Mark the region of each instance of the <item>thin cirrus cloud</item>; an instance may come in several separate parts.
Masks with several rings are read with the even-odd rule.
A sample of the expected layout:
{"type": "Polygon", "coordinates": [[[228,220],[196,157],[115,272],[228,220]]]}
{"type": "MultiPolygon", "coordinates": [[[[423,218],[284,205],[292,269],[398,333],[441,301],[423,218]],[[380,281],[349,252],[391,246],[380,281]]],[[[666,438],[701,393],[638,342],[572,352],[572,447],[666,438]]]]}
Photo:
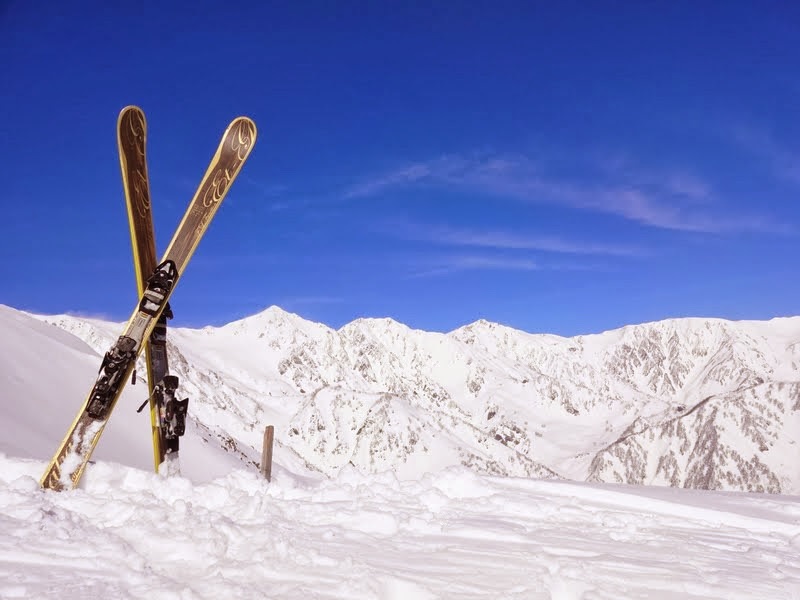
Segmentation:
{"type": "Polygon", "coordinates": [[[779,142],[765,130],[754,126],[738,124],[730,128],[729,134],[738,145],[765,164],[774,176],[794,184],[800,184],[800,154],[791,150],[779,142]]]}
{"type": "Polygon", "coordinates": [[[478,231],[467,229],[458,229],[450,227],[430,226],[408,221],[395,221],[381,228],[382,232],[404,239],[441,245],[483,248],[489,248],[499,250],[526,250],[575,255],[599,255],[623,257],[640,257],[649,254],[645,249],[635,246],[577,242],[556,237],[528,235],[503,231],[478,231]]]}
{"type": "Polygon", "coordinates": [[[533,260],[522,258],[498,257],[475,254],[444,256],[422,260],[413,265],[409,274],[410,278],[432,277],[467,271],[484,270],[530,271],[535,271],[540,269],[539,265],[533,260]]]}
{"type": "Polygon", "coordinates": [[[592,162],[609,181],[624,182],[627,186],[665,197],[670,197],[679,199],[683,202],[698,204],[708,203],[713,200],[713,191],[710,184],[697,176],[682,170],[675,170],[666,172],[643,168],[626,156],[617,154],[612,156],[596,156],[592,162]]]}
{"type": "Polygon", "coordinates": [[[389,188],[406,184],[412,183],[429,178],[437,179],[436,172],[431,168],[433,164],[428,165],[420,163],[402,168],[396,171],[387,173],[383,175],[355,184],[345,191],[344,198],[356,198],[370,196],[377,194],[389,188]]]}
{"type": "Polygon", "coordinates": [[[787,227],[767,217],[750,215],[712,214],[706,212],[713,198],[711,186],[699,178],[683,173],[656,174],[617,166],[604,172],[602,176],[587,177],[585,181],[569,180],[546,174],[541,166],[529,158],[517,156],[499,156],[478,158],[449,155],[431,161],[413,164],[357,183],[345,191],[345,198],[355,198],[373,196],[397,187],[416,185],[444,186],[529,202],[554,204],[574,209],[615,215],[640,224],[656,228],[690,232],[718,233],[751,232],[784,232],[787,227]]]}

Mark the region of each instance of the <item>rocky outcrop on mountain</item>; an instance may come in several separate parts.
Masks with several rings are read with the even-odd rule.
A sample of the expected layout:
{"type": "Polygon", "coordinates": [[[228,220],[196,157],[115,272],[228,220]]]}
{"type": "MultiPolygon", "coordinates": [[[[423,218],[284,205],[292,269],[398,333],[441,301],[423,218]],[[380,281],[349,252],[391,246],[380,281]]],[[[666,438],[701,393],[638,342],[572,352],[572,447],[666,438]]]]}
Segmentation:
{"type": "MultiPolygon", "coordinates": [[[[170,360],[192,402],[191,417],[253,462],[260,446],[264,425],[275,424],[277,445],[310,468],[331,475],[348,464],[365,471],[395,470],[400,477],[414,477],[455,463],[493,474],[780,493],[800,493],[800,465],[795,444],[800,436],[800,318],[734,322],[715,319],[680,319],[630,326],[600,334],[566,338],[526,333],[482,320],[446,334],[417,331],[389,319],[361,319],[335,330],[274,308],[220,328],[170,329],[170,360]]],[[[41,318],[77,335],[101,354],[118,334],[119,324],[60,316],[41,318]]]]}

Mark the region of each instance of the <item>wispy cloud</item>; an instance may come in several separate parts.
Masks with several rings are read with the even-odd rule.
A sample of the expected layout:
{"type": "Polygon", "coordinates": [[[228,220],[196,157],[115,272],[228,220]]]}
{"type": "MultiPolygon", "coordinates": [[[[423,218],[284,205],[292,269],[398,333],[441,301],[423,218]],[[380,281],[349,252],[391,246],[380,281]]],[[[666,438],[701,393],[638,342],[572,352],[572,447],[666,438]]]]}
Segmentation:
{"type": "Polygon", "coordinates": [[[775,176],[794,184],[800,184],[800,152],[794,151],[777,141],[776,138],[763,129],[748,125],[736,124],[730,131],[735,142],[765,163],[775,176]]]}
{"type": "Polygon", "coordinates": [[[674,197],[683,202],[704,203],[713,199],[713,188],[708,182],[697,176],[684,170],[672,170],[662,171],[644,168],[629,157],[617,153],[611,157],[597,157],[594,162],[611,182],[623,183],[629,187],[663,197],[674,197]]]}
{"type": "Polygon", "coordinates": [[[456,255],[427,258],[411,266],[409,277],[414,278],[440,276],[459,272],[479,270],[535,271],[540,269],[539,265],[533,260],[521,258],[513,258],[473,254],[469,255],[456,255]]]}
{"type": "Polygon", "coordinates": [[[516,257],[500,254],[471,253],[465,254],[456,253],[436,256],[429,255],[410,260],[406,257],[397,263],[405,269],[407,278],[421,278],[443,276],[471,271],[505,271],[527,273],[546,271],[602,271],[606,272],[613,271],[613,267],[606,264],[594,264],[590,262],[581,262],[558,260],[541,262],[530,258],[516,257]]]}
{"type": "Polygon", "coordinates": [[[276,197],[285,193],[288,189],[286,185],[280,184],[266,184],[245,174],[240,174],[239,179],[257,190],[265,197],[276,197]]]}
{"type": "Polygon", "coordinates": [[[704,201],[710,199],[712,195],[711,186],[706,182],[695,176],[685,173],[670,173],[666,177],[662,182],[666,190],[676,195],[691,199],[704,201]]]}
{"type": "Polygon", "coordinates": [[[451,187],[519,201],[554,204],[576,209],[615,215],[637,223],[657,228],[692,232],[725,233],[750,231],[759,232],[786,231],[786,227],[766,217],[749,215],[743,216],[708,213],[708,206],[713,199],[713,190],[710,184],[695,176],[680,172],[652,173],[617,162],[603,173],[577,178],[559,177],[549,174],[544,166],[524,156],[501,156],[467,157],[448,155],[430,161],[407,165],[395,171],[362,181],[344,192],[350,198],[374,195],[393,187],[424,184],[451,187]]]}
{"type": "Polygon", "coordinates": [[[527,235],[505,231],[479,231],[468,229],[459,229],[450,227],[425,225],[408,221],[395,221],[380,228],[382,231],[403,239],[443,245],[490,248],[504,250],[533,250],[545,252],[580,255],[635,256],[643,256],[649,253],[645,250],[635,246],[578,242],[550,236],[527,235]]]}
{"type": "Polygon", "coordinates": [[[284,198],[289,190],[288,186],[281,184],[267,184],[242,173],[239,177],[243,183],[255,190],[263,199],[268,200],[266,204],[257,203],[256,206],[262,206],[268,210],[273,211],[281,211],[285,210],[291,206],[284,198]]]}
{"type": "Polygon", "coordinates": [[[420,164],[414,164],[389,173],[371,179],[365,180],[349,188],[344,194],[346,198],[352,198],[370,196],[380,192],[388,188],[409,183],[413,183],[434,176],[435,178],[435,173],[432,169],[436,165],[420,164]]]}

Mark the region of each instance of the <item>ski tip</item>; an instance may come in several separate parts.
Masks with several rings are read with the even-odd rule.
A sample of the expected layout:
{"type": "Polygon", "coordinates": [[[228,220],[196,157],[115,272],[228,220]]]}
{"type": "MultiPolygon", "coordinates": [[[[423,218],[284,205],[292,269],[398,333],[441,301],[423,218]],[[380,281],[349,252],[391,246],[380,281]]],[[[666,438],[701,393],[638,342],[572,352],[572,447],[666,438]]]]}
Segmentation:
{"type": "Polygon", "coordinates": [[[257,128],[255,122],[250,118],[246,116],[239,116],[234,119],[230,122],[229,128],[236,126],[243,126],[248,128],[252,130],[252,135],[254,139],[257,132],[257,128]]]}
{"type": "Polygon", "coordinates": [[[133,105],[128,105],[121,109],[119,116],[120,117],[130,112],[135,112],[142,113],[143,115],[143,111],[139,106],[133,105]]]}
{"type": "Polygon", "coordinates": [[[143,111],[138,106],[130,105],[123,108],[118,115],[117,124],[118,139],[120,132],[124,126],[123,123],[127,123],[129,127],[142,130],[142,133],[146,133],[146,119],[143,111]]]}
{"type": "Polygon", "coordinates": [[[255,122],[250,118],[246,116],[239,116],[232,120],[227,129],[226,134],[227,134],[236,130],[240,143],[248,148],[248,154],[254,145],[257,137],[257,128],[255,122]]]}

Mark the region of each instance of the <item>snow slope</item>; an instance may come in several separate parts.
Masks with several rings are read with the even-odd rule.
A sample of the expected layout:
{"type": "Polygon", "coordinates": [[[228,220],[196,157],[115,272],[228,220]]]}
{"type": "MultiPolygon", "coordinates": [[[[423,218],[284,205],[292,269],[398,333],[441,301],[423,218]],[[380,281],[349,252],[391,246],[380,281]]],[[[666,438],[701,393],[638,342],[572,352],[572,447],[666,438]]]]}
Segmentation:
{"type": "MultiPolygon", "coordinates": [[[[0,305],[0,421],[3,425],[0,435],[0,451],[20,456],[50,459],[95,380],[100,363],[100,355],[75,336],[9,308],[0,305]]],[[[141,385],[127,387],[92,457],[120,462],[144,469],[152,469],[153,464],[149,414],[134,412],[148,394],[146,385],[143,380],[141,385]]],[[[208,480],[226,473],[241,462],[226,453],[215,451],[197,432],[196,428],[189,428],[181,443],[186,450],[182,462],[183,473],[196,480],[208,480]]]]}
{"type": "MultiPolygon", "coordinates": [[[[716,489],[800,493],[800,464],[796,444],[800,436],[800,318],[775,319],[767,322],[733,322],[715,319],[681,319],[631,326],[601,334],[571,338],[529,334],[482,320],[447,334],[416,331],[389,319],[361,319],[335,330],[274,308],[219,328],[171,330],[170,360],[191,402],[190,411],[198,432],[255,466],[259,459],[264,425],[276,426],[276,456],[331,477],[349,463],[364,473],[391,470],[407,480],[457,464],[489,474],[716,489]]],[[[120,324],[62,316],[38,317],[80,337],[99,354],[109,347],[121,329],[120,324]]]]}

